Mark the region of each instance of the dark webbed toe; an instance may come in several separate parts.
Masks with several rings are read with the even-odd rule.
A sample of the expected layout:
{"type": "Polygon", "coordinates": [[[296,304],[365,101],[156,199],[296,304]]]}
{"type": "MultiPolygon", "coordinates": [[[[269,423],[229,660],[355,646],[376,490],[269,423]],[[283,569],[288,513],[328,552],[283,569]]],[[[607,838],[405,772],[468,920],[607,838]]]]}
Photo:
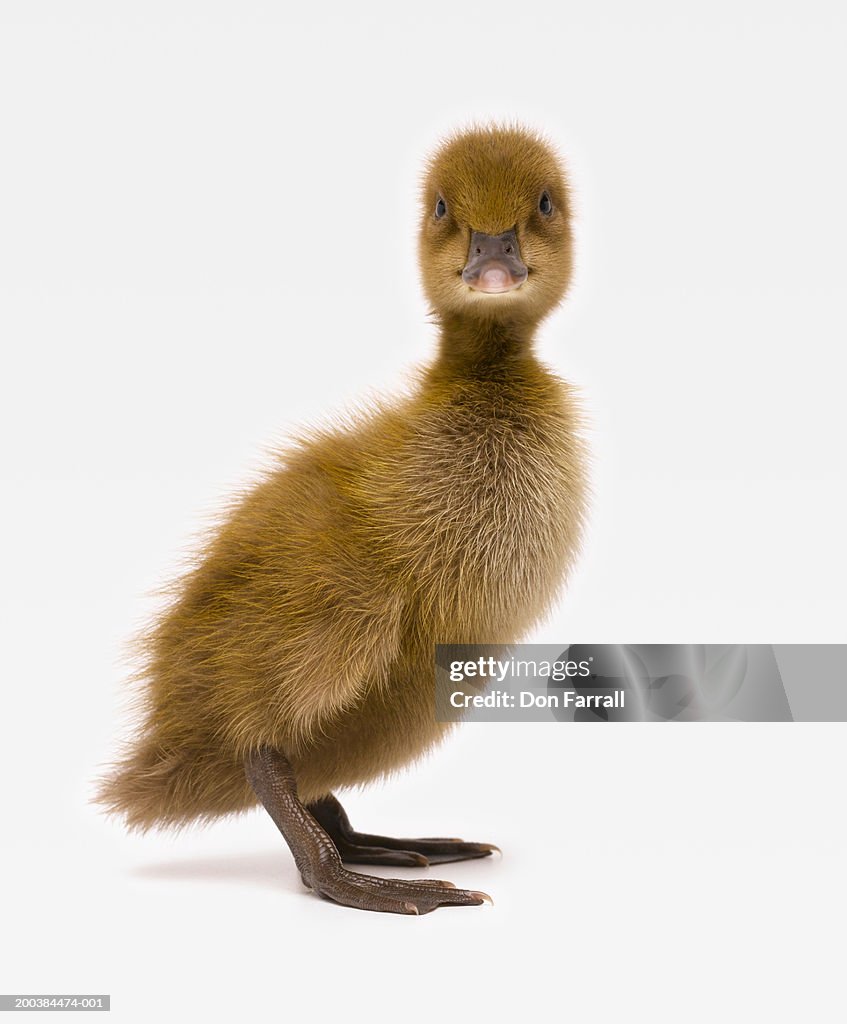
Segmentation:
{"type": "Polygon", "coordinates": [[[493,902],[487,894],[477,891],[458,889],[449,882],[390,879],[358,874],[343,868],[336,868],[310,880],[310,888],[325,898],[340,904],[366,910],[410,914],[424,914],[444,906],[478,906],[485,902],[493,902]]]}
{"type": "Polygon", "coordinates": [[[352,826],[342,806],[334,796],[330,795],[309,805],[309,810],[331,837],[344,863],[359,864],[420,866],[483,858],[501,852],[494,844],[466,842],[460,839],[439,837],[429,838],[395,838],[358,832],[352,826]]]}

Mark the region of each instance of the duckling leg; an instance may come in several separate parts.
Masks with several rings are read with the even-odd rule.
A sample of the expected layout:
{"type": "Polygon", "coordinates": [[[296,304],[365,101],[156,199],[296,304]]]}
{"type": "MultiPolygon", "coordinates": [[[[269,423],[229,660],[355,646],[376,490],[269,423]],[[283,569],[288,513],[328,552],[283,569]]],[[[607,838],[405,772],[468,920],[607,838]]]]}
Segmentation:
{"type": "Polygon", "coordinates": [[[289,845],[305,885],[323,897],[344,905],[366,910],[408,914],[423,914],[445,905],[479,905],[491,898],[481,892],[458,889],[451,883],[442,881],[389,879],[358,874],[344,868],[338,851],[329,835],[299,800],[294,772],[283,753],[267,748],[261,748],[245,758],[245,770],[248,781],[289,845]]]}
{"type": "Polygon", "coordinates": [[[430,838],[409,839],[380,836],[360,833],[354,830],[340,802],[334,796],[330,795],[309,805],[307,809],[327,832],[345,863],[420,866],[487,857],[500,849],[492,844],[465,842],[458,839],[430,838]]]}

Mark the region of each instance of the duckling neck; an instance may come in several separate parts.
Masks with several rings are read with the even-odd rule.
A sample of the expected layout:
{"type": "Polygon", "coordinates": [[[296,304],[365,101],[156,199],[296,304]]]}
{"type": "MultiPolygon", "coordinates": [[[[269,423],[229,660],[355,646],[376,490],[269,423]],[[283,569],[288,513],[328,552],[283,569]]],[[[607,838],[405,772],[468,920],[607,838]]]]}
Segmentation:
{"type": "Polygon", "coordinates": [[[442,318],[438,354],[433,369],[439,375],[482,376],[496,375],[513,365],[531,358],[531,348],[535,332],[535,325],[530,325],[489,320],[484,321],[458,316],[450,316],[442,318]]]}

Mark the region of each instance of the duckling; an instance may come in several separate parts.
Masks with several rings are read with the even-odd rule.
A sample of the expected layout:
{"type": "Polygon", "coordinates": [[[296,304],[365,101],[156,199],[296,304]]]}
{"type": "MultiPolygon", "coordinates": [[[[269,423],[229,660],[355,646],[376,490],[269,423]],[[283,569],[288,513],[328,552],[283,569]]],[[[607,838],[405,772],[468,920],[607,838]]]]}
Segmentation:
{"type": "Polygon", "coordinates": [[[419,915],[447,905],[478,905],[490,897],[443,881],[384,878],[349,871],[344,863],[417,866],[489,856],[494,845],[441,838],[395,839],[355,831],[333,791],[373,780],[413,761],[440,741],[450,726],[435,719],[435,643],[514,643],[547,612],[577,555],[587,503],[579,408],[571,387],[540,364],[531,348],[537,327],[564,297],[572,272],[569,188],[558,156],[544,137],[519,125],[491,124],[464,129],[446,138],[428,161],[422,183],[418,252],[423,284],[439,334],[437,353],[418,374],[413,392],[360,415],[349,424],[306,433],[290,443],[261,481],[229,512],[144,638],[143,724],[134,742],[102,782],[97,799],[135,828],[184,825],[263,805],[287,842],[306,887],[338,904],[374,911],[419,915]]]}

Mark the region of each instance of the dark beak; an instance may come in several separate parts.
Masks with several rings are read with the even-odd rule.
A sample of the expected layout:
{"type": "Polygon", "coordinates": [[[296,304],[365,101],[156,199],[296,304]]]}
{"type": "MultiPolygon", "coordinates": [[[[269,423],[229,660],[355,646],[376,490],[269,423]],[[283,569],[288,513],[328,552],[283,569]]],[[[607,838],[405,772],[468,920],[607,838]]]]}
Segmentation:
{"type": "Polygon", "coordinates": [[[475,290],[488,293],[504,293],[520,287],[528,276],[528,269],[521,259],[515,230],[513,229],[498,235],[490,235],[475,231],[472,233],[468,261],[462,273],[463,282],[475,290]]]}

